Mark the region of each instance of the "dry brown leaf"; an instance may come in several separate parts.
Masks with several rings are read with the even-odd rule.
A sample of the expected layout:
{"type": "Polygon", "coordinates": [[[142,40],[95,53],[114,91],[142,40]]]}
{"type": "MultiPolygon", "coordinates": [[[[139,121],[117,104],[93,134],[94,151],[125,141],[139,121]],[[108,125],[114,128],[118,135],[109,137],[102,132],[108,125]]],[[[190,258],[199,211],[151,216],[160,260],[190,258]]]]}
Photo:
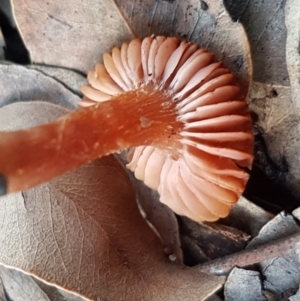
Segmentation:
{"type": "MultiPolygon", "coordinates": [[[[220,287],[225,279],[200,273],[191,269],[170,263],[165,256],[160,242],[144,221],[137,208],[133,189],[125,172],[114,157],[106,157],[51,182],[21,194],[10,195],[1,199],[0,224],[0,262],[7,266],[15,267],[51,283],[95,300],[202,300],[220,287]]],[[[27,127],[40,121],[38,116],[44,111],[49,111],[48,119],[53,119],[66,111],[50,104],[37,102],[13,104],[2,108],[0,112],[1,129],[10,129],[14,127],[13,122],[2,124],[5,115],[13,120],[18,116],[27,127]]]]}
{"type": "Polygon", "coordinates": [[[232,22],[221,0],[210,0],[206,1],[192,0],[185,1],[177,0],[172,1],[156,0],[137,1],[133,0],[106,0],[102,1],[88,0],[83,2],[72,0],[62,2],[57,0],[53,1],[35,0],[13,0],[15,11],[15,16],[21,32],[34,62],[44,63],[54,65],[68,67],[86,72],[101,58],[103,52],[108,51],[114,46],[131,39],[135,36],[142,38],[152,34],[158,35],[177,36],[202,45],[210,50],[230,68],[232,72],[237,74],[246,88],[251,78],[251,66],[248,42],[241,24],[232,22]]]}
{"type": "Polygon", "coordinates": [[[97,1],[45,1],[41,0],[37,1],[22,1],[13,1],[17,22],[27,46],[32,55],[32,60],[35,62],[46,63],[52,65],[75,68],[85,71],[93,66],[95,62],[99,60],[103,52],[124,41],[132,38],[132,34],[124,22],[122,17],[112,0],[97,1]]]}

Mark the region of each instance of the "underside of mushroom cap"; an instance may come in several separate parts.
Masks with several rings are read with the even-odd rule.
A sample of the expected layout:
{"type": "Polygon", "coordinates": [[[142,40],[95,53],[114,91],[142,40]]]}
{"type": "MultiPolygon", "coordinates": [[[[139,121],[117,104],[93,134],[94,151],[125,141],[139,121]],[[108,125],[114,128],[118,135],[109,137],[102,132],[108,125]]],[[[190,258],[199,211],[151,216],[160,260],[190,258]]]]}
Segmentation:
{"type": "MultiPolygon", "coordinates": [[[[195,44],[185,42],[173,37],[151,36],[142,40],[136,39],[129,43],[125,43],[119,48],[115,47],[111,54],[105,53],[103,57],[103,62],[96,65],[95,70],[90,71],[88,75],[89,85],[82,87],[84,98],[80,105],[89,106],[105,101],[109,101],[115,95],[148,86],[167,95],[170,103],[175,103],[176,117],[178,122],[182,123],[182,129],[173,138],[178,149],[174,152],[164,146],[144,145],[135,148],[127,167],[134,172],[137,178],[144,181],[146,185],[159,192],[161,201],[167,205],[177,214],[187,216],[196,221],[214,221],[221,217],[227,216],[231,206],[236,203],[243,191],[250,175],[244,170],[251,169],[253,158],[253,142],[252,125],[246,102],[242,97],[236,79],[211,53],[195,44]]],[[[141,126],[151,126],[151,120],[144,119],[141,115],[141,126]]],[[[168,103],[161,105],[162,109],[168,108],[168,103]]]]}

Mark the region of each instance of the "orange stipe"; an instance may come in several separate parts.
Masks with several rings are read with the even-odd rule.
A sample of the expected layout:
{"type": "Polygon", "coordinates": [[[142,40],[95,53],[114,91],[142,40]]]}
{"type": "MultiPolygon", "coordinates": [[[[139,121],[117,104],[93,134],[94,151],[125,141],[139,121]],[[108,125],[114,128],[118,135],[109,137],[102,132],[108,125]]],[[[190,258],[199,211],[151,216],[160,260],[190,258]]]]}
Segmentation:
{"type": "Polygon", "coordinates": [[[12,132],[0,132],[0,173],[4,174],[8,181],[7,192],[13,192],[26,189],[49,180],[92,160],[118,151],[128,147],[134,147],[144,144],[150,144],[162,146],[171,153],[177,154],[179,139],[178,134],[182,127],[182,123],[177,121],[174,108],[175,104],[170,98],[161,91],[155,91],[149,87],[127,92],[116,97],[107,102],[103,102],[91,107],[80,109],[60,118],[56,122],[43,125],[34,128],[12,132]]]}

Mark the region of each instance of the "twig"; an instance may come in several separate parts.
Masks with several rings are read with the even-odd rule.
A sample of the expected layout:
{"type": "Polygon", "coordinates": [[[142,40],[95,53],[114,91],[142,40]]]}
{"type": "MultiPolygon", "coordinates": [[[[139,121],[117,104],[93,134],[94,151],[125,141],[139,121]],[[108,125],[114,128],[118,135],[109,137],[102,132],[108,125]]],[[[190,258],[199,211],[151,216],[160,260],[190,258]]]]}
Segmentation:
{"type": "Polygon", "coordinates": [[[197,265],[193,268],[201,272],[210,273],[217,275],[228,275],[233,268],[237,266],[244,267],[258,263],[263,261],[272,259],[286,254],[295,248],[296,244],[300,242],[300,232],[296,233],[277,240],[276,240],[251,248],[233,254],[219,259],[213,260],[203,264],[197,265]]]}

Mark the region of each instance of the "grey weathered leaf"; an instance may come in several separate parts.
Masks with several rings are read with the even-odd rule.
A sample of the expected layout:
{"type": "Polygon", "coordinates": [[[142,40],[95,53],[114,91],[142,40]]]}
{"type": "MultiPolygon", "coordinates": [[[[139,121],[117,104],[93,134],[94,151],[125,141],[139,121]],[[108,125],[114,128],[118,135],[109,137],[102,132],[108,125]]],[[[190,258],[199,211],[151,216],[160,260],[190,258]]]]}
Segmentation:
{"type": "Polygon", "coordinates": [[[299,115],[297,101],[299,97],[299,49],[299,33],[297,24],[299,24],[299,4],[297,0],[250,1],[244,0],[237,1],[229,0],[224,0],[225,4],[235,21],[239,21],[244,25],[250,42],[253,64],[253,77],[254,81],[250,104],[252,110],[259,115],[257,124],[260,128],[271,158],[278,168],[279,180],[291,193],[295,198],[299,200],[299,160],[298,156],[299,142],[299,115]],[[283,163],[287,160],[287,168],[283,163]]]}
{"type": "Polygon", "coordinates": [[[262,294],[262,285],[260,280],[260,276],[259,272],[254,271],[250,271],[237,268],[234,268],[230,274],[224,288],[225,301],[254,301],[252,300],[259,301],[267,301],[266,297],[262,294]]]}
{"type": "MultiPolygon", "coordinates": [[[[268,290],[278,295],[290,290],[291,292],[297,288],[300,281],[300,266],[298,246],[296,244],[295,248],[283,256],[260,263],[261,272],[264,277],[263,283],[264,289],[268,290]]],[[[265,242],[280,238],[300,231],[300,229],[296,222],[292,216],[284,213],[278,215],[263,227],[259,235],[254,239],[251,242],[247,247],[249,248],[254,247],[265,242]]]]}
{"type": "Polygon", "coordinates": [[[285,52],[286,30],[284,24],[284,12],[286,0],[274,0],[270,1],[258,0],[254,1],[248,0],[225,0],[227,8],[233,12],[233,19],[241,22],[245,27],[251,47],[251,51],[254,71],[253,72],[253,77],[254,81],[272,84],[287,86],[289,85],[289,81],[285,59],[285,52]]]}
{"type": "MultiPolygon", "coordinates": [[[[225,278],[203,274],[188,268],[170,263],[163,253],[161,243],[147,225],[137,209],[134,192],[125,172],[114,157],[106,157],[51,182],[20,194],[9,195],[1,200],[0,223],[0,262],[5,265],[18,268],[36,276],[43,280],[79,294],[93,300],[178,300],[203,300],[220,287],[225,278]]],[[[18,116],[26,127],[40,122],[39,115],[44,111],[48,111],[48,120],[55,119],[57,115],[65,113],[65,110],[50,104],[37,102],[29,104],[13,104],[0,109],[1,129],[12,129],[14,123],[2,124],[3,117],[9,115],[13,121],[18,116]]]]}
{"type": "Polygon", "coordinates": [[[26,68],[36,70],[47,76],[48,76],[54,79],[63,85],[72,92],[77,95],[81,98],[82,94],[80,90],[80,87],[87,84],[87,80],[86,76],[80,73],[66,68],[49,66],[34,64],[35,65],[30,65],[26,66],[26,68]]]}
{"type": "Polygon", "coordinates": [[[80,98],[69,90],[65,85],[59,83],[51,77],[45,75],[38,71],[28,69],[21,66],[8,64],[6,65],[1,64],[0,67],[0,90],[1,92],[0,107],[4,106],[11,103],[22,101],[43,101],[62,105],[69,109],[73,109],[77,107],[77,104],[80,98]]]}
{"type": "Polygon", "coordinates": [[[244,80],[244,83],[248,83],[251,77],[251,65],[249,53],[248,42],[243,29],[239,23],[232,22],[224,6],[223,1],[215,0],[201,1],[195,0],[183,1],[177,0],[173,1],[153,0],[147,0],[135,5],[134,1],[127,1],[117,0],[116,2],[124,15],[126,20],[138,37],[142,37],[153,34],[174,35],[199,44],[211,51],[230,68],[230,70],[244,80]]]}
{"type": "MultiPolygon", "coordinates": [[[[29,275],[24,274],[19,271],[13,269],[9,269],[3,266],[0,266],[0,275],[3,285],[5,288],[5,293],[9,300],[20,301],[28,300],[35,301],[52,301],[47,295],[37,284],[29,275]]],[[[0,295],[0,301],[1,299],[1,293],[0,295]]]]}
{"type": "Polygon", "coordinates": [[[263,137],[267,146],[269,155],[278,166],[281,166],[283,158],[287,161],[288,169],[283,168],[281,175],[278,175],[286,178],[285,185],[296,198],[299,198],[300,194],[300,184],[299,155],[299,113],[295,109],[291,95],[291,88],[287,86],[254,82],[252,86],[250,97],[251,98],[250,109],[257,114],[258,118],[256,125],[263,130],[263,137]]]}

